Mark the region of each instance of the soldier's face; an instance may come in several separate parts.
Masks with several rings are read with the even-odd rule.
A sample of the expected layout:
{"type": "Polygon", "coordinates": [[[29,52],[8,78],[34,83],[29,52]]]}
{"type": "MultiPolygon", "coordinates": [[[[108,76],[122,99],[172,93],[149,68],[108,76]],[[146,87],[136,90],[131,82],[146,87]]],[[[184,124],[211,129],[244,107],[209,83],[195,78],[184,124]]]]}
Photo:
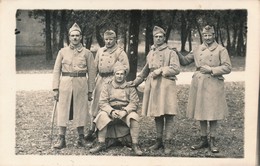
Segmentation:
{"type": "Polygon", "coordinates": [[[164,34],[160,33],[158,33],[153,36],[154,44],[158,46],[162,45],[165,41],[165,37],[164,34]]]}
{"type": "Polygon", "coordinates": [[[72,31],[69,36],[70,43],[74,45],[78,45],[80,42],[82,38],[82,37],[79,31],[72,31]]]}
{"type": "Polygon", "coordinates": [[[203,39],[205,43],[209,45],[213,43],[215,39],[214,40],[215,36],[215,35],[211,33],[204,33],[203,35],[203,39]]]}
{"type": "Polygon", "coordinates": [[[116,38],[115,37],[105,36],[104,38],[105,44],[107,48],[110,48],[114,46],[116,42],[116,38]]]}
{"type": "Polygon", "coordinates": [[[116,72],[115,73],[114,77],[115,75],[115,81],[118,83],[123,83],[125,81],[126,75],[125,71],[124,70],[120,70],[116,72]]]}

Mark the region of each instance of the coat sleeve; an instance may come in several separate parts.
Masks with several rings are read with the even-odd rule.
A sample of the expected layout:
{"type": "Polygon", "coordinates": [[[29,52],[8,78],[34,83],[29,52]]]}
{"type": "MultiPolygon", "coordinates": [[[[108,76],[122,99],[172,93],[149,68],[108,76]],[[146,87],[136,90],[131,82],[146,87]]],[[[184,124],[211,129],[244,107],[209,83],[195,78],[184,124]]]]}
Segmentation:
{"type": "Polygon", "coordinates": [[[177,52],[177,54],[179,58],[180,64],[184,66],[187,65],[188,65],[193,62],[194,62],[194,53],[191,51],[190,53],[185,56],[184,56],[179,52],[177,52]]]}
{"type": "Polygon", "coordinates": [[[100,49],[98,49],[98,50],[95,57],[94,62],[96,70],[96,75],[99,71],[99,67],[98,69],[99,62],[99,59],[100,49]]]}
{"type": "Polygon", "coordinates": [[[93,92],[93,90],[95,86],[96,69],[96,66],[95,66],[93,54],[89,51],[87,51],[87,60],[88,76],[88,92],[93,92]]]}
{"type": "Polygon", "coordinates": [[[63,58],[61,50],[58,53],[55,63],[53,73],[53,82],[52,87],[53,91],[55,89],[59,89],[60,79],[62,67],[62,60],[63,58]]]}
{"type": "Polygon", "coordinates": [[[126,52],[122,50],[118,58],[120,60],[118,61],[122,63],[122,64],[126,69],[127,75],[129,73],[130,69],[130,67],[128,57],[126,53],[124,53],[126,52]]]}
{"type": "Polygon", "coordinates": [[[166,66],[162,67],[162,74],[167,77],[168,76],[174,76],[179,74],[180,72],[180,64],[179,59],[177,55],[174,51],[170,51],[169,54],[170,54],[169,57],[170,55],[169,60],[169,66],[166,66]]]}
{"type": "Polygon", "coordinates": [[[107,112],[109,115],[113,109],[110,105],[109,102],[110,97],[109,94],[110,89],[109,88],[109,84],[106,84],[103,88],[100,95],[99,105],[101,110],[107,112]]]}
{"type": "Polygon", "coordinates": [[[231,63],[228,52],[224,47],[221,51],[220,49],[220,63],[221,61],[220,66],[214,67],[210,67],[212,68],[212,72],[213,76],[216,76],[225,74],[229,74],[231,71],[231,67],[232,69],[231,63]]]}
{"type": "Polygon", "coordinates": [[[133,111],[137,111],[139,100],[137,93],[135,89],[136,88],[131,87],[130,89],[129,87],[129,94],[130,92],[129,97],[129,104],[125,107],[124,108],[128,113],[128,114],[132,112],[133,111]]]}

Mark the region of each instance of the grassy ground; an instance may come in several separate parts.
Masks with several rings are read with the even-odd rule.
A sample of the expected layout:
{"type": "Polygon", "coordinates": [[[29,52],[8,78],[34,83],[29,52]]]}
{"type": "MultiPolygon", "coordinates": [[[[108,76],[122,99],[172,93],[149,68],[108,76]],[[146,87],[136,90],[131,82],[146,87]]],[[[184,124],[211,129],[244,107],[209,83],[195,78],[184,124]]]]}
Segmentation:
{"type": "MultiPolygon", "coordinates": [[[[216,154],[211,153],[207,148],[196,151],[189,150],[191,145],[199,141],[199,126],[198,122],[186,118],[185,113],[187,102],[189,89],[189,85],[178,85],[178,102],[180,113],[175,119],[173,131],[175,136],[172,139],[172,144],[173,152],[168,156],[183,157],[212,157],[239,158],[244,157],[244,91],[245,93],[244,84],[245,83],[240,82],[236,83],[226,83],[226,97],[229,109],[229,116],[225,119],[219,122],[217,133],[217,143],[220,148],[220,153],[216,154]]],[[[16,94],[16,138],[15,153],[19,155],[91,155],[87,148],[76,148],[77,131],[69,125],[66,138],[67,144],[67,148],[61,150],[57,150],[50,148],[51,119],[51,115],[53,104],[52,92],[48,91],[18,91],[16,94]]],[[[154,143],[156,135],[154,121],[148,117],[143,117],[140,123],[141,127],[140,136],[140,144],[145,156],[164,156],[163,150],[153,151],[149,151],[148,147],[154,143]]],[[[133,156],[133,151],[127,147],[112,147],[95,155],[118,156],[133,156]]],[[[57,128],[55,124],[54,138],[57,138],[57,128]]]]}
{"type": "MultiPolygon", "coordinates": [[[[54,66],[55,60],[47,61],[45,60],[45,56],[43,55],[36,55],[34,56],[20,56],[16,58],[16,70],[18,74],[26,74],[45,73],[52,73],[53,68],[54,66]]],[[[232,70],[235,71],[244,71],[245,69],[245,57],[238,57],[233,56],[232,58],[231,56],[232,70]]],[[[138,58],[138,71],[140,71],[144,65],[145,63],[145,58],[146,58],[144,54],[140,54],[138,58]]],[[[182,72],[193,71],[195,70],[195,66],[193,62],[192,64],[191,64],[187,66],[182,66],[181,69],[182,72]]]]}

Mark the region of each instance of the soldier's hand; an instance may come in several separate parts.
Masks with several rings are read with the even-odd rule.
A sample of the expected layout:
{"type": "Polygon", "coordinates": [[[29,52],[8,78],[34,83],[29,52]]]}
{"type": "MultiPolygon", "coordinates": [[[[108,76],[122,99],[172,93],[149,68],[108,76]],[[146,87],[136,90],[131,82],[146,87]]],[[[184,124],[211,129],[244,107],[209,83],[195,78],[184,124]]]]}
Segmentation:
{"type": "Polygon", "coordinates": [[[88,92],[88,101],[92,101],[93,100],[92,96],[92,92],[88,92]]]}
{"type": "Polygon", "coordinates": [[[119,114],[118,113],[119,111],[117,110],[113,110],[111,113],[112,118],[119,118],[119,114]]]}
{"type": "Polygon", "coordinates": [[[134,87],[135,86],[134,81],[129,81],[128,83],[127,81],[127,86],[130,87],[134,87]]]}
{"type": "Polygon", "coordinates": [[[210,74],[212,71],[211,67],[207,65],[202,66],[200,68],[200,72],[204,74],[210,74]]]}
{"type": "Polygon", "coordinates": [[[59,91],[60,90],[56,89],[54,91],[54,100],[58,101],[59,99],[59,91]]]}
{"type": "Polygon", "coordinates": [[[127,112],[123,110],[119,111],[118,114],[120,119],[124,118],[127,114],[127,112]]]}
{"type": "Polygon", "coordinates": [[[151,74],[152,79],[153,78],[156,78],[158,76],[162,73],[162,69],[161,68],[154,70],[151,74]]]}

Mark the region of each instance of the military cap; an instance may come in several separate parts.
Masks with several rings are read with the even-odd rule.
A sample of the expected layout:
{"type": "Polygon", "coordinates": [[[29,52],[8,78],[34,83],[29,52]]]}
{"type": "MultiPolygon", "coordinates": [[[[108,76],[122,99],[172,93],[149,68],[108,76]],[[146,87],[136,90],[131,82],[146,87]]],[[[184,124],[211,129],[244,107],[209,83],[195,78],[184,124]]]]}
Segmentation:
{"type": "Polygon", "coordinates": [[[73,31],[79,31],[81,34],[81,30],[77,23],[72,24],[74,25],[69,29],[69,34],[73,31]]]}
{"type": "Polygon", "coordinates": [[[202,33],[204,34],[205,33],[210,33],[214,34],[215,32],[214,33],[214,28],[208,25],[206,25],[203,29],[202,33]]]}
{"type": "Polygon", "coordinates": [[[105,36],[110,37],[116,37],[116,33],[112,30],[108,30],[104,32],[104,37],[107,37],[105,36]]]}
{"type": "Polygon", "coordinates": [[[114,73],[118,72],[116,71],[124,70],[126,72],[127,71],[126,68],[121,62],[117,61],[114,65],[114,73]]]}
{"type": "Polygon", "coordinates": [[[158,26],[154,26],[153,32],[153,36],[159,33],[161,33],[165,35],[166,34],[164,30],[160,27],[158,26]]]}

